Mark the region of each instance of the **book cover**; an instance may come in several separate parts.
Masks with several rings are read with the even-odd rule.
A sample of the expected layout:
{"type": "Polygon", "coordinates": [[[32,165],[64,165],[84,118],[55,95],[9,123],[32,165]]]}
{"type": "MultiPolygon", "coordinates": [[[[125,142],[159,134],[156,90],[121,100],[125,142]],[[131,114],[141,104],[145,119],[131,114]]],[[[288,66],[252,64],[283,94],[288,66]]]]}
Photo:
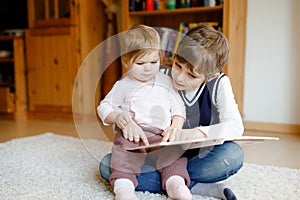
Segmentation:
{"type": "Polygon", "coordinates": [[[192,140],[183,141],[167,142],[163,142],[147,145],[137,147],[133,148],[129,148],[126,150],[130,151],[134,151],[137,150],[154,148],[158,147],[175,146],[179,145],[183,150],[198,148],[217,145],[220,145],[228,141],[232,141],[240,143],[245,143],[249,144],[253,143],[269,141],[277,141],[280,139],[276,137],[272,137],[252,136],[239,136],[237,137],[217,138],[203,138],[192,140]]]}

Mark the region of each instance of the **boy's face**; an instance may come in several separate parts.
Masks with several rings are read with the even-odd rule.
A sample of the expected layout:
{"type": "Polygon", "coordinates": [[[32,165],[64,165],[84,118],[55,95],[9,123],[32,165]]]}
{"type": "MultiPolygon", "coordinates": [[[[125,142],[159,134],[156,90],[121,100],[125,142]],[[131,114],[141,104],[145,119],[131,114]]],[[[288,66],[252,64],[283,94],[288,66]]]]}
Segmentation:
{"type": "Polygon", "coordinates": [[[176,58],[173,62],[172,69],[172,74],[173,86],[178,90],[192,90],[196,89],[205,81],[205,77],[204,75],[199,73],[195,70],[193,71],[191,71],[187,68],[186,64],[179,63],[177,59],[176,58]]]}
{"type": "Polygon", "coordinates": [[[154,50],[156,51],[152,51],[136,59],[134,63],[131,63],[133,64],[129,66],[130,71],[129,75],[130,77],[142,82],[146,82],[152,80],[156,75],[159,71],[160,61],[159,51],[157,50],[158,51],[154,50]]]}

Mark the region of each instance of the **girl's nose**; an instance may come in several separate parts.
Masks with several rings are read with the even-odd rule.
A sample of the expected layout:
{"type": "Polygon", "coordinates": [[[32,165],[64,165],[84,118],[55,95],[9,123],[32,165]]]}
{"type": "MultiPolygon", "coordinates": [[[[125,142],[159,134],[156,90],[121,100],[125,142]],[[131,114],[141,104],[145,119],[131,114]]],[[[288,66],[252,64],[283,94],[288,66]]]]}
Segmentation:
{"type": "Polygon", "coordinates": [[[149,64],[145,64],[144,67],[144,71],[150,71],[151,70],[151,66],[149,64]]]}

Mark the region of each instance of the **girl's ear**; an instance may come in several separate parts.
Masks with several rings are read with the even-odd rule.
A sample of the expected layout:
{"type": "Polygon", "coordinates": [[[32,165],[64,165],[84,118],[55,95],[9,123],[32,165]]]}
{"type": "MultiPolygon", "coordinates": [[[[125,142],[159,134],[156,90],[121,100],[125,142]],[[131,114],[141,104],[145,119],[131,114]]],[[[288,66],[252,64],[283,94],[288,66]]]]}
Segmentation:
{"type": "Polygon", "coordinates": [[[130,66],[132,66],[128,63],[127,63],[123,66],[128,70],[132,69],[131,68],[130,66]]]}
{"type": "Polygon", "coordinates": [[[124,63],[124,67],[128,70],[132,69],[132,67],[134,63],[132,59],[124,63]]]}
{"type": "Polygon", "coordinates": [[[128,62],[122,62],[122,64],[127,70],[128,68],[128,62]]]}

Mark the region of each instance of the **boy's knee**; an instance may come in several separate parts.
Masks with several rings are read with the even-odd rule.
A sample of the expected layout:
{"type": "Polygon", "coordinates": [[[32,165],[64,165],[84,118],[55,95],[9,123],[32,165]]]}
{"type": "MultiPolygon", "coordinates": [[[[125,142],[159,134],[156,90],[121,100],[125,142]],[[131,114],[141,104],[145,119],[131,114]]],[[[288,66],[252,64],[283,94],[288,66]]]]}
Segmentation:
{"type": "Polygon", "coordinates": [[[99,169],[101,177],[107,181],[109,180],[110,172],[111,174],[110,167],[111,153],[106,155],[102,158],[102,159],[99,165],[99,169]]]}
{"type": "Polygon", "coordinates": [[[236,163],[240,165],[244,162],[244,153],[240,145],[234,142],[228,142],[227,144],[226,142],[227,148],[227,155],[231,157],[229,158],[234,161],[236,163]]]}

